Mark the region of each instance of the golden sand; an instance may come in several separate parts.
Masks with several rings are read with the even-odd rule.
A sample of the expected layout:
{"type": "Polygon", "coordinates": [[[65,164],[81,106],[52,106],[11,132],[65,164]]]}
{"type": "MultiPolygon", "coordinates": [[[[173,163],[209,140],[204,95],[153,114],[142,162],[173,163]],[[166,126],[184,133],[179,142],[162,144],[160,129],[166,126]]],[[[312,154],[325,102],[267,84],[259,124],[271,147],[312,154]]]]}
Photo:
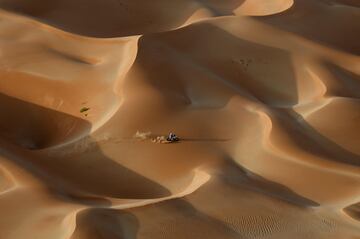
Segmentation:
{"type": "Polygon", "coordinates": [[[266,239],[360,239],[360,5],[358,0],[55,0],[0,0],[0,239],[266,239]],[[171,131],[180,137],[180,142],[168,143],[165,138],[171,131]]]}

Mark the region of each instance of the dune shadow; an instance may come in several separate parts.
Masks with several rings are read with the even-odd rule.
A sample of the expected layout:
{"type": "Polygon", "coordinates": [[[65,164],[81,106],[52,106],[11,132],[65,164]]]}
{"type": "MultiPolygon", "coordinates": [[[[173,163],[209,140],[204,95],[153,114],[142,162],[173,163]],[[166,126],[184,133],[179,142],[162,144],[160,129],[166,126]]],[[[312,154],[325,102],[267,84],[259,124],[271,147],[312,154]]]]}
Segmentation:
{"type": "Polygon", "coordinates": [[[137,237],[137,232],[140,225],[138,220],[135,216],[128,212],[120,210],[110,209],[105,209],[95,208],[93,209],[88,209],[81,212],[77,215],[76,222],[76,228],[70,239],[113,239],[117,238],[136,239],[137,237]]]}
{"type": "Polygon", "coordinates": [[[68,0],[55,0],[51,1],[43,0],[0,0],[0,8],[9,11],[31,17],[69,32],[88,36],[105,38],[110,37],[120,37],[134,35],[141,35],[156,32],[171,30],[180,26],[188,20],[194,12],[202,7],[208,7],[215,15],[221,15],[232,14],[231,10],[239,6],[245,0],[234,0],[220,1],[200,0],[201,4],[193,0],[176,1],[158,0],[149,2],[140,0],[80,0],[76,1],[68,0]],[[175,11],[172,9],[182,9],[175,11]]]}
{"type": "Polygon", "coordinates": [[[336,79],[339,79],[338,83],[338,89],[335,89],[331,88],[330,90],[336,93],[336,95],[340,97],[344,97],[360,99],[360,74],[357,74],[349,71],[341,67],[331,63],[327,62],[326,61],[324,65],[328,71],[333,75],[334,75],[336,79]]]}
{"type": "Polygon", "coordinates": [[[284,130],[290,135],[294,134],[298,137],[292,137],[297,146],[303,150],[315,155],[329,159],[338,162],[355,166],[360,166],[360,155],[354,153],[348,150],[343,147],[322,134],[316,129],[307,122],[305,118],[294,110],[278,110],[274,116],[274,118],[280,122],[284,130]]]}
{"type": "Polygon", "coordinates": [[[254,17],[257,20],[288,32],[290,32],[315,42],[319,44],[327,46],[331,48],[336,48],[347,52],[351,54],[360,54],[359,40],[360,24],[360,15],[354,12],[359,10],[353,6],[351,2],[333,0],[325,1],[319,1],[297,0],[291,8],[284,12],[270,16],[254,17]],[[342,19],[341,26],[338,20],[342,19]],[[349,5],[349,8],[343,8],[349,5]]]}
{"type": "Polygon", "coordinates": [[[0,109],[7,114],[0,114],[0,139],[3,143],[0,153],[5,158],[17,164],[39,179],[57,195],[65,200],[75,201],[87,204],[95,203],[108,204],[106,197],[139,199],[163,197],[170,195],[169,191],[160,185],[121,165],[103,154],[96,141],[89,136],[91,124],[86,120],[4,95],[0,95],[0,109]],[[73,135],[64,133],[68,127],[78,132],[77,126],[81,127],[82,140],[78,140],[72,143],[61,144],[73,135]],[[85,141],[92,144],[85,144],[86,150],[78,150],[78,144],[85,141]],[[51,147],[53,141],[58,143],[59,147],[51,147]]]}
{"type": "Polygon", "coordinates": [[[356,203],[358,204],[354,204],[349,206],[344,209],[345,213],[346,213],[351,217],[356,220],[360,222],[360,203],[356,203]]]}
{"type": "Polygon", "coordinates": [[[229,158],[222,168],[226,173],[219,176],[228,184],[237,187],[243,187],[256,192],[287,202],[298,206],[305,207],[315,207],[320,206],[320,204],[312,200],[302,196],[296,193],[289,188],[281,184],[274,182],[254,173],[238,164],[235,164],[233,160],[229,158]]]}
{"type": "Polygon", "coordinates": [[[52,111],[46,108],[17,99],[0,93],[0,109],[2,113],[0,115],[0,137],[23,148],[32,149],[41,149],[69,142],[89,132],[90,127],[89,123],[84,120],[56,111],[52,111]]]}

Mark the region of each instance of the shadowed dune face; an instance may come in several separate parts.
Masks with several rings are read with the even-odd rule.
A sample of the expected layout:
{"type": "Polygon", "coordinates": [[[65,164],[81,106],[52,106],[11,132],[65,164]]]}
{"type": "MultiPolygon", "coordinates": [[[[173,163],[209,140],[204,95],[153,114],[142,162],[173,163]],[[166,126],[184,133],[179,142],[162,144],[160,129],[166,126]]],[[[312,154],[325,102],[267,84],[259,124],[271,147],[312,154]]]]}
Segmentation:
{"type": "Polygon", "coordinates": [[[224,164],[222,169],[227,172],[226,175],[218,175],[225,183],[234,187],[244,187],[250,190],[259,192],[299,206],[306,207],[317,207],[321,205],[316,202],[297,194],[285,186],[268,180],[244,168],[242,168],[237,165],[232,163],[232,161],[230,161],[224,164]]]}
{"type": "Polygon", "coordinates": [[[360,15],[358,9],[358,1],[339,1],[333,0],[325,1],[297,0],[292,8],[278,15],[262,17],[257,19],[273,26],[293,33],[332,48],[339,49],[350,53],[360,55],[360,49],[359,44],[355,41],[353,39],[358,37],[360,30],[360,15]],[[310,24],[313,24],[313,27],[306,27],[310,24]],[[337,35],[340,30],[341,36],[337,35]]]}
{"type": "Polygon", "coordinates": [[[352,205],[344,209],[345,212],[350,216],[356,220],[360,221],[360,203],[359,203],[352,205]]]}
{"type": "Polygon", "coordinates": [[[85,239],[122,238],[133,239],[137,238],[136,234],[137,234],[139,223],[136,217],[130,213],[124,211],[108,209],[90,209],[80,213],[77,218],[77,227],[75,231],[71,237],[71,239],[85,239]]]}
{"type": "MultiPolygon", "coordinates": [[[[271,1],[261,0],[225,0],[221,1],[213,0],[177,0],[173,1],[157,0],[151,2],[146,2],[139,0],[100,0],[84,1],[56,0],[51,2],[44,0],[34,0],[31,3],[25,0],[0,0],[0,8],[10,11],[26,15],[67,31],[83,35],[97,37],[117,37],[135,35],[158,32],[169,30],[179,27],[189,20],[197,11],[203,11],[205,15],[199,18],[204,19],[216,16],[243,15],[271,15],[285,10],[292,6],[293,0],[275,0],[271,1]]],[[[193,20],[197,20],[196,15],[193,20]]]]}
{"type": "Polygon", "coordinates": [[[57,149],[45,151],[45,155],[39,154],[34,161],[41,169],[59,180],[60,185],[64,187],[63,192],[68,200],[82,201],[86,202],[88,197],[91,204],[91,198],[98,199],[107,199],[111,201],[113,199],[149,199],[170,196],[170,191],[161,185],[129,168],[126,167],[117,162],[118,158],[113,159],[106,156],[97,143],[95,139],[87,138],[82,141],[57,149]],[[65,194],[69,191],[69,195],[65,194]]]}
{"type": "Polygon", "coordinates": [[[0,109],[2,113],[0,116],[0,136],[1,138],[25,148],[30,149],[41,149],[66,143],[78,139],[87,135],[90,130],[91,124],[86,121],[64,113],[53,111],[49,109],[26,102],[19,100],[15,98],[0,94],[0,109]]]}
{"type": "Polygon", "coordinates": [[[161,0],[146,2],[139,0],[102,0],[84,1],[58,0],[54,1],[38,0],[30,2],[21,0],[0,0],[0,7],[4,9],[31,16],[62,29],[79,34],[97,37],[114,37],[134,35],[156,32],[173,29],[182,25],[197,9],[209,7],[211,12],[217,15],[224,15],[232,14],[231,10],[239,6],[244,0],[235,0],[217,1],[203,0],[199,1],[193,0],[177,0],[173,1],[161,0]]]}
{"type": "Polygon", "coordinates": [[[357,1],[347,0],[156,0],[152,1],[138,0],[53,0],[0,0],[0,219],[0,239],[119,239],[186,238],[243,239],[359,239],[360,157],[359,119],[360,105],[360,74],[358,48],[359,36],[357,32],[359,11],[357,1]],[[180,142],[163,144],[154,142],[156,136],[167,136],[171,131],[180,137],[180,142]],[[148,135],[144,140],[134,137],[134,133],[148,135]]]}

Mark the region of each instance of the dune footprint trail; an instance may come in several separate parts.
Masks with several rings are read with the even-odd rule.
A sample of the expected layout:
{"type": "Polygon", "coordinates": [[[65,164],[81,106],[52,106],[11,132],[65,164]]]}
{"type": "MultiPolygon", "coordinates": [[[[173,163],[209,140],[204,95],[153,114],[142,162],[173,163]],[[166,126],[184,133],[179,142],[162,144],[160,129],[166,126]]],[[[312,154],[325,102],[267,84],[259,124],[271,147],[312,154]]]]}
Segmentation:
{"type": "Polygon", "coordinates": [[[360,238],[359,204],[360,200],[360,55],[360,7],[356,0],[176,0],[56,1],[0,0],[0,239],[48,239],[158,238],[287,239],[351,239],[360,238]],[[134,138],[135,132],[150,132],[154,136],[164,136],[172,132],[180,137],[180,142],[165,144],[134,138]]]}

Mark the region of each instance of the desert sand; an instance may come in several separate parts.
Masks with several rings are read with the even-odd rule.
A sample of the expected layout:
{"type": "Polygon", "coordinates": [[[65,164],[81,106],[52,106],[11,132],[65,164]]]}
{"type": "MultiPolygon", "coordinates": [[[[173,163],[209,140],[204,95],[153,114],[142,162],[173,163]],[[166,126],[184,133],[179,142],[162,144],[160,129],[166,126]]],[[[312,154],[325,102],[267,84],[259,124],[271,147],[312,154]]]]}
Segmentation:
{"type": "Polygon", "coordinates": [[[360,4],[358,0],[75,0],[0,0],[0,239],[309,239],[360,239],[360,4]],[[180,142],[168,143],[165,138],[171,131],[180,138],[180,142]]]}

